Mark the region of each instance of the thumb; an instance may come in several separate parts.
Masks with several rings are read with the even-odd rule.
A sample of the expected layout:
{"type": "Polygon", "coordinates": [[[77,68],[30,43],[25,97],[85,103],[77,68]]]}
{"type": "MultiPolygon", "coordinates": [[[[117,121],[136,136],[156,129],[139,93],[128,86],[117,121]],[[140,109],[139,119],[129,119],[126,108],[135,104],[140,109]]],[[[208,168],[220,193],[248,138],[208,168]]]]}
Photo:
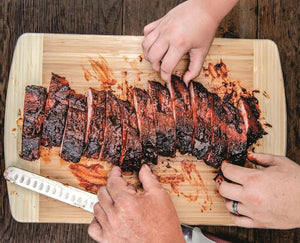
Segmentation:
{"type": "Polygon", "coordinates": [[[152,173],[148,165],[147,164],[143,164],[142,168],[140,170],[139,175],[139,179],[143,186],[145,192],[146,191],[152,191],[150,190],[161,188],[161,186],[156,178],[152,173]]]}
{"type": "Polygon", "coordinates": [[[202,53],[201,49],[192,49],[189,54],[190,54],[190,61],[188,69],[185,73],[183,77],[183,79],[187,86],[189,86],[188,85],[190,81],[191,80],[197,77],[200,73],[205,57],[202,53]]]}
{"type": "Polygon", "coordinates": [[[277,156],[269,154],[260,153],[256,153],[248,152],[247,157],[252,163],[256,163],[263,166],[273,166],[277,164],[277,156]]]}

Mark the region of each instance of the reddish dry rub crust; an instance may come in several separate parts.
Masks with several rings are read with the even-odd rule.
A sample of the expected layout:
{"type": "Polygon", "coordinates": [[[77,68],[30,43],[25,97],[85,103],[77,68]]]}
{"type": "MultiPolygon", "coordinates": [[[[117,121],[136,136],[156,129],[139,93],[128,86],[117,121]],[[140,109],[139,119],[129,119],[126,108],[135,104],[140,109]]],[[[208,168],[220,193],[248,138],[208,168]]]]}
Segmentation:
{"type": "Polygon", "coordinates": [[[211,110],[211,127],[212,135],[211,146],[211,150],[208,156],[205,161],[207,164],[215,168],[221,167],[220,166],[222,162],[222,161],[226,159],[227,157],[227,145],[226,128],[226,124],[225,119],[222,118],[225,116],[225,111],[222,105],[222,103],[219,97],[215,94],[209,93],[208,98],[208,99],[211,105],[212,103],[211,110]]]}
{"type": "Polygon", "coordinates": [[[143,163],[150,163],[157,164],[157,156],[156,137],[155,114],[154,110],[149,94],[145,91],[138,88],[135,88],[133,92],[133,98],[138,120],[138,126],[140,134],[140,140],[142,145],[143,157],[143,163]]]}
{"type": "Polygon", "coordinates": [[[172,103],[170,94],[168,89],[158,82],[153,81],[149,81],[149,92],[155,112],[156,122],[156,139],[157,139],[156,143],[158,154],[164,156],[175,157],[176,149],[176,132],[175,121],[173,116],[172,103]]]}
{"type": "Polygon", "coordinates": [[[170,84],[169,82],[168,87],[170,92],[173,105],[173,114],[176,125],[176,146],[182,155],[186,153],[191,153],[193,149],[193,135],[194,129],[191,105],[190,100],[190,96],[189,91],[184,82],[178,76],[172,75],[170,84]]]}
{"type": "Polygon", "coordinates": [[[247,138],[245,125],[240,111],[230,103],[224,101],[223,106],[225,113],[225,117],[223,118],[226,122],[227,152],[228,153],[227,160],[232,163],[240,165],[244,165],[246,159],[247,151],[247,138]]]}
{"type": "Polygon", "coordinates": [[[139,139],[139,133],[137,120],[137,116],[134,108],[129,101],[125,101],[119,100],[121,108],[122,119],[122,148],[120,160],[120,164],[119,164],[123,171],[137,171],[141,168],[142,152],[142,147],[141,143],[139,139]]]}
{"type": "Polygon", "coordinates": [[[192,151],[192,155],[196,156],[198,159],[202,159],[207,158],[209,151],[210,153],[211,147],[212,134],[211,129],[211,112],[210,110],[211,104],[209,104],[208,93],[207,89],[203,87],[203,85],[197,82],[191,81],[189,85],[190,95],[191,93],[191,99],[193,118],[194,127],[193,142],[194,146],[192,151]]]}
{"type": "Polygon", "coordinates": [[[46,103],[45,112],[45,119],[44,121],[41,142],[42,145],[48,147],[56,146],[60,146],[62,139],[64,131],[65,124],[68,108],[68,98],[70,94],[70,90],[69,85],[66,79],[55,74],[52,74],[52,78],[50,84],[48,98],[46,103]]]}
{"type": "Polygon", "coordinates": [[[245,125],[246,132],[247,136],[247,145],[248,147],[255,143],[258,139],[262,137],[265,133],[259,121],[260,115],[260,110],[258,106],[258,101],[254,96],[251,96],[247,97],[241,97],[238,104],[238,107],[241,112],[245,125]]]}
{"type": "Polygon", "coordinates": [[[103,145],[100,152],[100,160],[106,161],[115,165],[119,165],[119,161],[121,156],[122,144],[122,131],[121,108],[118,99],[109,91],[106,96],[106,125],[104,134],[104,138],[103,145]]]}
{"type": "Polygon", "coordinates": [[[85,149],[84,156],[91,158],[98,159],[100,152],[104,139],[104,134],[106,118],[106,90],[98,91],[90,88],[87,93],[87,101],[88,113],[87,126],[85,138],[85,149]]]}
{"type": "Polygon", "coordinates": [[[227,101],[226,100],[222,102],[220,98],[215,94],[208,92],[208,90],[199,83],[192,81],[189,87],[190,89],[193,113],[193,118],[195,129],[193,155],[199,159],[203,159],[207,164],[217,169],[221,165],[222,161],[226,159],[235,164],[244,164],[247,147],[247,140],[245,126],[240,111],[227,101]]]}
{"type": "Polygon", "coordinates": [[[65,126],[60,152],[60,157],[66,161],[70,161],[75,163],[79,162],[83,153],[87,119],[87,112],[86,97],[83,95],[73,93],[69,98],[69,107],[66,120],[65,126]]]}
{"type": "Polygon", "coordinates": [[[24,111],[22,133],[22,147],[20,155],[21,158],[31,161],[38,159],[40,156],[39,145],[40,147],[40,139],[41,135],[44,116],[44,112],[47,96],[47,92],[45,88],[40,86],[32,85],[28,85],[25,90],[24,107],[24,111]]]}

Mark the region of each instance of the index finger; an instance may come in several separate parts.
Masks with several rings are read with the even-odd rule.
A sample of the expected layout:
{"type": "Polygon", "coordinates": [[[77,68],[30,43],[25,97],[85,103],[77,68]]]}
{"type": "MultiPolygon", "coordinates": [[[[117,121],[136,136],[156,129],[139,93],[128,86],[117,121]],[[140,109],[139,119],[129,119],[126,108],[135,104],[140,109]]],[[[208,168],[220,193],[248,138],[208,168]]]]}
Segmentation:
{"type": "Polygon", "coordinates": [[[108,178],[106,187],[108,192],[110,195],[113,201],[120,195],[124,193],[130,193],[134,192],[133,190],[129,188],[127,183],[123,177],[122,176],[121,170],[120,167],[116,166],[114,167],[113,167],[110,173],[108,178]]]}
{"type": "Polygon", "coordinates": [[[163,58],[161,66],[161,77],[164,81],[168,82],[171,80],[171,76],[172,72],[175,68],[178,63],[182,57],[186,52],[186,50],[182,49],[176,49],[176,48],[172,46],[171,45],[163,58]]]}
{"type": "Polygon", "coordinates": [[[221,163],[221,169],[224,176],[225,177],[230,180],[236,183],[243,185],[243,183],[246,177],[249,173],[253,171],[253,169],[248,168],[232,164],[226,161],[223,161],[222,165],[221,163]]]}

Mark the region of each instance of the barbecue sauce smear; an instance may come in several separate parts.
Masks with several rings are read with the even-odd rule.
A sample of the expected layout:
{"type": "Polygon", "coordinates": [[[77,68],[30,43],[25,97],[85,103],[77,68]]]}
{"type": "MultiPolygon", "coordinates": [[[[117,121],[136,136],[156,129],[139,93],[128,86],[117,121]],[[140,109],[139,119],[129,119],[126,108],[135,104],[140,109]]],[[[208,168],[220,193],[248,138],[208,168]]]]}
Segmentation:
{"type": "MultiPolygon", "coordinates": [[[[194,162],[186,159],[179,161],[178,158],[176,160],[170,159],[166,167],[162,161],[152,168],[159,181],[170,193],[192,203],[196,203],[200,205],[199,209],[203,212],[212,210],[213,201],[209,193],[208,187],[205,184],[200,172],[197,168],[197,163],[204,163],[202,162],[194,162]],[[189,191],[182,190],[183,186],[189,186],[189,191]]],[[[103,165],[102,161],[93,160],[93,164],[86,163],[86,157],[76,164],[67,162],[60,164],[69,170],[79,183],[79,186],[92,193],[96,193],[101,186],[106,185],[108,176],[110,169],[103,165]]],[[[254,95],[241,86],[240,81],[232,81],[229,76],[229,73],[225,64],[222,61],[215,65],[210,62],[207,68],[203,68],[202,74],[210,80],[211,87],[210,91],[216,93],[222,98],[231,96],[231,100],[233,103],[238,99],[237,94],[254,95]]],[[[118,80],[114,79],[114,74],[104,57],[100,55],[95,58],[88,57],[88,62],[81,66],[85,80],[88,82],[92,80],[96,80],[100,82],[100,89],[111,90],[111,86],[116,85],[118,80]]],[[[120,84],[115,88],[122,90],[121,99],[131,99],[133,87],[128,84],[129,77],[126,70],[121,72],[124,81],[121,86],[120,84]]],[[[137,81],[140,81],[143,73],[137,67],[137,63],[144,61],[142,56],[137,60],[130,60],[124,56],[125,62],[129,63],[131,67],[136,73],[137,81]]],[[[128,183],[132,184],[136,187],[140,186],[138,181],[136,173],[128,176],[124,173],[124,177],[128,183]]],[[[42,161],[46,164],[51,162],[43,157],[42,161]]],[[[45,150],[41,153],[47,157],[46,154],[50,152],[45,150]]]]}
{"type": "Polygon", "coordinates": [[[91,79],[95,79],[100,82],[101,86],[100,88],[105,89],[110,89],[110,87],[116,84],[117,80],[113,78],[114,73],[113,72],[109,66],[105,58],[99,54],[98,58],[94,58],[88,57],[88,61],[90,65],[88,68],[84,65],[81,65],[84,75],[86,81],[90,81],[91,79]]]}
{"type": "Polygon", "coordinates": [[[101,186],[106,185],[109,171],[105,170],[104,169],[103,165],[99,164],[83,165],[85,164],[77,164],[69,163],[69,168],[72,174],[76,177],[79,182],[79,186],[83,187],[85,190],[96,194],[98,190],[101,186]]]}

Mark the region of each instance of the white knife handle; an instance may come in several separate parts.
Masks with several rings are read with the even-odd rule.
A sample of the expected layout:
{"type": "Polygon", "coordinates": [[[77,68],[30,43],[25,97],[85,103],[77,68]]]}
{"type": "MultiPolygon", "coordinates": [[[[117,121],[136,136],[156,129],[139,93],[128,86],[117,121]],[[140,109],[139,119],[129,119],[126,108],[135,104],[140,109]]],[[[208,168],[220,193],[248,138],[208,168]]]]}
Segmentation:
{"type": "Polygon", "coordinates": [[[83,209],[92,213],[93,211],[94,204],[98,202],[97,195],[75,188],[76,187],[67,186],[61,183],[38,175],[15,167],[8,167],[4,173],[5,179],[15,184],[46,196],[60,201],[83,209]]]}

